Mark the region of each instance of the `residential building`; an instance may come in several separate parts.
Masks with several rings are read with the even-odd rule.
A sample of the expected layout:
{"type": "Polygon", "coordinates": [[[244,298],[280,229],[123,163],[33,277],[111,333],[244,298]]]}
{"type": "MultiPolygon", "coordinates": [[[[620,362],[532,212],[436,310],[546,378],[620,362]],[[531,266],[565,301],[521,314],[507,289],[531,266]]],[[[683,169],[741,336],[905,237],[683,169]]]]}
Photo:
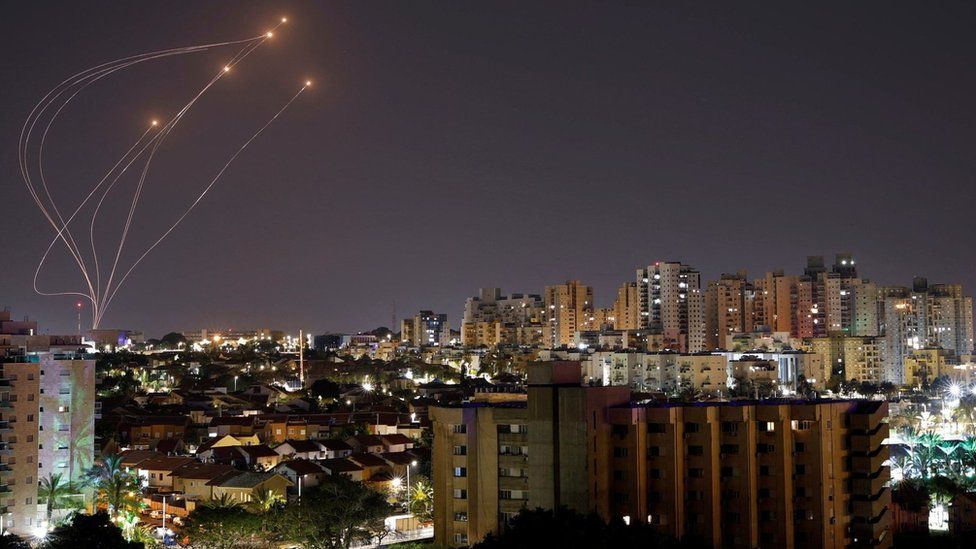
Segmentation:
{"type": "Polygon", "coordinates": [[[730,350],[732,345],[731,337],[734,333],[753,332],[755,293],[755,289],[747,280],[745,271],[734,274],[722,274],[720,280],[709,283],[705,295],[705,350],[730,350]]]}
{"type": "Polygon", "coordinates": [[[448,346],[451,342],[451,331],[447,314],[438,313],[428,310],[422,310],[412,318],[403,319],[401,323],[401,342],[414,347],[448,346]]]}
{"type": "Polygon", "coordinates": [[[711,547],[759,547],[810,548],[885,547],[891,546],[887,457],[887,403],[881,401],[837,400],[804,401],[775,400],[696,403],[692,404],[631,402],[628,388],[580,386],[578,362],[549,362],[530,365],[527,403],[469,404],[431,408],[434,435],[433,464],[435,543],[454,546],[471,545],[490,533],[499,533],[520,509],[565,507],[585,513],[593,511],[606,520],[646,523],[662,534],[711,547]]]}
{"type": "Polygon", "coordinates": [[[576,332],[583,329],[584,324],[593,312],[593,289],[577,280],[570,280],[565,283],[546,287],[544,295],[543,332],[543,345],[547,348],[555,348],[573,345],[576,337],[576,332]]]}
{"type": "Polygon", "coordinates": [[[679,262],[659,262],[637,271],[637,284],[639,289],[640,299],[641,328],[655,334],[661,334],[665,340],[664,349],[686,352],[699,352],[705,349],[704,294],[702,290],[700,272],[679,262]]]}

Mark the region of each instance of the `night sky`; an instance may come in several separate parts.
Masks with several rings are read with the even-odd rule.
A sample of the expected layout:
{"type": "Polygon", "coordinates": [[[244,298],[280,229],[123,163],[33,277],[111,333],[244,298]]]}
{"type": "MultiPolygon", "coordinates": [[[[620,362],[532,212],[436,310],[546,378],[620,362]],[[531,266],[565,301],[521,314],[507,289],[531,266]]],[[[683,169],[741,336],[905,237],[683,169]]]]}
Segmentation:
{"type": "MultiPolygon", "coordinates": [[[[0,68],[0,202],[3,206],[0,304],[36,318],[52,332],[74,332],[73,299],[36,296],[30,280],[51,233],[21,182],[15,154],[20,127],[34,103],[62,79],[91,65],[150,50],[255,36],[287,14],[291,21],[198,103],[158,154],[136,222],[129,259],[208,182],[224,160],[310,77],[316,83],[245,152],[186,221],[139,267],[102,323],[161,335],[167,331],[225,327],[354,331],[389,324],[394,300],[400,318],[425,307],[449,314],[457,327],[465,298],[482,286],[500,286],[505,291],[541,292],[543,286],[576,277],[594,286],[598,306],[609,306],[619,283],[632,280],[634,269],[660,259],[681,260],[700,269],[707,280],[744,267],[752,276],[777,267],[800,273],[807,255],[852,251],[864,276],[885,284],[908,284],[914,274],[975,289],[972,222],[976,133],[976,3],[866,2],[808,5],[716,3],[412,2],[23,2],[5,2],[0,24],[5,58],[0,68]]],[[[141,66],[84,91],[52,131],[45,161],[52,189],[65,202],[79,199],[155,117],[165,118],[192,96],[236,49],[228,49],[141,66]]],[[[61,253],[41,279],[46,288],[77,288],[80,278],[61,253]]],[[[97,231],[107,253],[120,227],[108,217],[97,231]]],[[[123,180],[119,188],[130,194],[135,181],[123,180]]]]}

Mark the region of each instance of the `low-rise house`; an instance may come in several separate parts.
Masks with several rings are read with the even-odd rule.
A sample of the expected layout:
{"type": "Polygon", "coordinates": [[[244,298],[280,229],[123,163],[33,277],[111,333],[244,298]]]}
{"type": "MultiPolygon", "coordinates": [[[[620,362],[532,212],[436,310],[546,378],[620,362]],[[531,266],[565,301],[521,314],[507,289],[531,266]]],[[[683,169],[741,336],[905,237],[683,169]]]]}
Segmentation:
{"type": "Polygon", "coordinates": [[[363,453],[359,453],[347,458],[363,468],[363,482],[381,483],[389,481],[392,478],[393,468],[389,463],[377,454],[363,453]]]}
{"type": "Polygon", "coordinates": [[[364,477],[365,472],[364,468],[347,458],[337,458],[322,461],[320,465],[328,474],[335,475],[341,475],[355,481],[362,481],[364,477]]]}
{"type": "Polygon", "coordinates": [[[282,475],[289,479],[294,485],[294,492],[299,494],[301,490],[318,486],[321,482],[328,474],[319,463],[303,459],[292,459],[294,460],[285,461],[276,466],[272,471],[282,475]]]}
{"type": "Polygon", "coordinates": [[[173,491],[173,484],[172,472],[187,464],[195,462],[193,458],[186,457],[164,456],[146,459],[141,461],[135,466],[138,475],[143,481],[144,485],[158,490],[164,492],[173,491]]]}
{"type": "Polygon", "coordinates": [[[152,458],[163,457],[165,455],[154,450],[127,450],[119,454],[120,460],[120,465],[128,471],[135,471],[139,462],[152,458]]]}
{"type": "Polygon", "coordinates": [[[211,437],[218,437],[226,435],[238,436],[239,435],[255,435],[257,428],[257,419],[253,416],[219,416],[211,419],[208,429],[208,435],[211,437]]]}
{"type": "Polygon", "coordinates": [[[353,451],[352,447],[343,441],[338,439],[328,439],[319,441],[320,446],[324,448],[327,454],[326,458],[330,459],[347,457],[352,455],[353,451]]]}
{"type": "Polygon", "coordinates": [[[251,468],[265,471],[269,470],[278,465],[282,458],[280,454],[266,445],[262,444],[250,446],[240,446],[233,448],[243,455],[247,466],[251,468]]]}
{"type": "Polygon", "coordinates": [[[237,474],[238,470],[229,465],[213,463],[201,463],[195,462],[182,466],[171,473],[174,491],[182,492],[186,498],[202,501],[210,501],[213,496],[213,489],[209,483],[223,477],[237,474]]]}
{"type": "Polygon", "coordinates": [[[225,494],[228,499],[245,504],[255,499],[260,491],[266,490],[284,500],[287,496],[287,490],[293,483],[282,475],[271,472],[241,472],[237,474],[216,479],[209,483],[213,490],[212,499],[221,499],[225,494]]]}
{"type": "Polygon", "coordinates": [[[346,438],[344,441],[352,448],[354,454],[367,453],[380,453],[384,451],[384,446],[382,441],[377,436],[371,435],[361,434],[346,438]]]}
{"type": "Polygon", "coordinates": [[[273,449],[281,456],[285,458],[312,460],[318,460],[330,458],[326,449],[317,442],[309,440],[293,440],[291,441],[285,441],[273,449]]]}
{"type": "Polygon", "coordinates": [[[384,447],[384,452],[402,452],[414,448],[414,440],[402,434],[396,433],[394,434],[384,435],[378,436],[384,447]]]}
{"type": "Polygon", "coordinates": [[[159,440],[170,438],[183,438],[190,423],[190,418],[186,416],[128,416],[123,421],[119,428],[120,435],[123,445],[128,445],[136,449],[148,449],[155,446],[159,440]]]}

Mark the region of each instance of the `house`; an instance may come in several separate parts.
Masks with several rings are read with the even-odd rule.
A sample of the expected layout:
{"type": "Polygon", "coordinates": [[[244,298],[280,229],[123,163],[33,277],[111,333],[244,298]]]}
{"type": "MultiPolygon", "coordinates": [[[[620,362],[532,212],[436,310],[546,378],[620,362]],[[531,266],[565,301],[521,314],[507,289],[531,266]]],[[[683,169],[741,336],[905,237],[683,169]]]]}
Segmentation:
{"type": "Polygon", "coordinates": [[[208,428],[208,435],[211,437],[218,437],[226,435],[231,435],[235,436],[242,435],[254,435],[257,429],[256,425],[257,421],[254,416],[219,416],[211,419],[208,428]]]}
{"type": "Polygon", "coordinates": [[[153,450],[126,450],[120,454],[120,463],[123,468],[130,471],[134,471],[136,466],[138,463],[147,459],[159,457],[164,457],[164,454],[153,450]]]}
{"type": "Polygon", "coordinates": [[[202,463],[195,462],[184,465],[171,473],[174,491],[181,492],[189,499],[195,499],[201,501],[208,501],[212,499],[213,489],[208,483],[223,477],[237,474],[238,470],[229,465],[213,463],[202,463]]]}
{"type": "Polygon", "coordinates": [[[180,453],[184,452],[184,443],[182,438],[167,438],[157,441],[155,449],[156,451],[168,455],[180,453]]]}
{"type": "Polygon", "coordinates": [[[317,442],[308,440],[299,440],[295,441],[286,441],[275,447],[274,450],[283,457],[295,459],[316,460],[327,459],[329,456],[327,450],[317,442]]]}
{"type": "Polygon", "coordinates": [[[281,474],[270,472],[240,472],[236,474],[219,478],[207,483],[213,488],[212,499],[219,499],[225,495],[228,499],[242,503],[247,503],[255,499],[260,491],[266,490],[285,500],[287,496],[287,489],[294,484],[281,474]]]}
{"type": "Polygon", "coordinates": [[[402,452],[414,448],[415,441],[402,434],[396,433],[394,434],[382,435],[378,437],[381,441],[384,447],[384,452],[402,452]]]}
{"type": "Polygon", "coordinates": [[[197,458],[203,461],[209,461],[213,460],[212,451],[215,448],[221,448],[254,445],[261,443],[256,435],[245,436],[245,435],[234,436],[230,435],[225,435],[217,437],[210,438],[199,446],[196,451],[197,458]]]}
{"type": "Polygon", "coordinates": [[[278,465],[282,458],[280,454],[268,446],[263,444],[258,445],[233,447],[244,456],[246,465],[251,468],[265,471],[269,470],[278,465]]]}
{"type": "Polygon", "coordinates": [[[145,486],[151,487],[163,492],[173,491],[173,483],[172,472],[187,464],[195,462],[193,458],[186,457],[164,456],[147,458],[139,462],[135,467],[138,476],[142,479],[145,486]]]}
{"type": "Polygon", "coordinates": [[[299,488],[303,489],[318,486],[322,480],[328,473],[316,462],[303,459],[292,459],[294,460],[285,461],[276,466],[272,471],[286,477],[293,483],[297,493],[299,488]]]}
{"type": "Polygon", "coordinates": [[[409,452],[385,452],[378,455],[388,463],[394,476],[407,477],[407,469],[411,467],[415,467],[418,463],[417,457],[413,454],[409,452]]]}
{"type": "Polygon", "coordinates": [[[322,461],[319,465],[329,474],[334,475],[342,475],[354,481],[363,481],[365,470],[360,466],[349,459],[345,458],[336,458],[322,461]]]}
{"type": "Polygon", "coordinates": [[[353,452],[352,447],[343,441],[338,439],[328,439],[319,441],[319,445],[325,449],[327,455],[327,459],[341,458],[350,456],[353,452]]]}
{"type": "Polygon", "coordinates": [[[363,482],[384,483],[390,481],[393,477],[393,467],[385,460],[377,454],[363,453],[353,455],[348,459],[359,465],[363,470],[363,482]]]}
{"type": "Polygon", "coordinates": [[[119,431],[123,444],[127,444],[137,449],[147,449],[155,445],[158,440],[170,438],[183,438],[190,423],[190,417],[182,416],[129,416],[124,419],[119,427],[119,431]]]}
{"type": "Polygon", "coordinates": [[[384,446],[382,441],[377,436],[371,435],[362,434],[349,437],[344,440],[353,450],[353,454],[368,453],[380,453],[384,451],[384,446]]]}
{"type": "Polygon", "coordinates": [[[264,430],[264,440],[270,443],[279,443],[288,440],[304,440],[308,438],[307,429],[307,423],[304,418],[291,415],[278,415],[274,416],[262,416],[265,421],[264,430]]]}

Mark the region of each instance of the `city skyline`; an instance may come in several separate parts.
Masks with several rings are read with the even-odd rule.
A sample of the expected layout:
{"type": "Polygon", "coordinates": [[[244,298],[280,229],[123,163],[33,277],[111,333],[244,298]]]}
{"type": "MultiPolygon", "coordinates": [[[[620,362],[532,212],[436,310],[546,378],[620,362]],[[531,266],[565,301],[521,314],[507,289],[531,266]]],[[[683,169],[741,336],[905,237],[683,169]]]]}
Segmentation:
{"type": "MultiPolygon", "coordinates": [[[[180,138],[190,149],[215,135],[232,143],[257,121],[257,108],[310,72],[325,83],[227,175],[221,185],[136,277],[104,325],[153,334],[211,326],[353,331],[389,324],[395,300],[398,319],[424,309],[448,313],[455,328],[463,299],[485,285],[530,293],[571,278],[593,286],[597,304],[606,307],[633,268],[659,260],[679,260],[700,270],[704,281],[744,268],[754,275],[779,268],[798,272],[806,255],[851,250],[873,282],[906,286],[915,275],[974,288],[976,274],[960,252],[973,246],[963,222],[974,190],[964,144],[972,141],[974,79],[965,68],[973,48],[965,33],[974,8],[956,3],[922,11],[887,6],[881,19],[871,6],[847,6],[844,14],[781,5],[748,15],[725,5],[704,10],[677,6],[551,9],[547,6],[415,6],[409,11],[362,5],[216,3],[208,11],[173,10],[161,2],[132,7],[105,3],[48,10],[14,6],[3,40],[21,57],[2,68],[7,97],[2,125],[4,204],[19,205],[6,213],[7,255],[0,278],[1,304],[39,319],[55,333],[74,333],[74,300],[32,296],[30,277],[47,233],[13,171],[17,128],[35,99],[68,71],[139,51],[247,34],[286,14],[294,23],[274,46],[234,77],[232,100],[197,118],[180,138]],[[269,72],[281,77],[281,84],[254,80],[269,72]],[[242,107],[255,117],[228,118],[242,107]],[[40,43],[29,32],[58,37],[40,43]]],[[[152,90],[127,81],[132,90],[102,122],[83,112],[69,127],[88,137],[130,130],[167,106],[151,104],[152,90]]],[[[203,157],[183,155],[155,184],[191,175],[199,181],[203,157]]],[[[215,58],[178,67],[201,75],[215,58]]],[[[107,153],[75,151],[100,162],[84,169],[93,174],[107,153]]],[[[97,144],[115,152],[123,141],[97,144]]]]}

